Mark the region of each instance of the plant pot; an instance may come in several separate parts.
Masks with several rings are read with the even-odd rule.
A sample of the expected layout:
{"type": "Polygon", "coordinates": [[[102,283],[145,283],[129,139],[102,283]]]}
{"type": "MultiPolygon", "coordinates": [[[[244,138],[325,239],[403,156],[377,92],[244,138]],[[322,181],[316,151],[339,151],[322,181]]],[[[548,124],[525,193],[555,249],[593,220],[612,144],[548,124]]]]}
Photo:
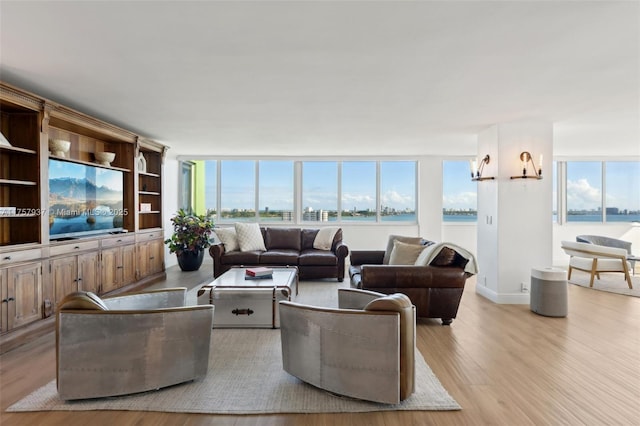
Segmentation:
{"type": "Polygon", "coordinates": [[[199,269],[203,261],[204,255],[204,250],[202,249],[197,252],[188,251],[184,251],[179,255],[177,257],[178,263],[182,271],[195,271],[199,269]]]}

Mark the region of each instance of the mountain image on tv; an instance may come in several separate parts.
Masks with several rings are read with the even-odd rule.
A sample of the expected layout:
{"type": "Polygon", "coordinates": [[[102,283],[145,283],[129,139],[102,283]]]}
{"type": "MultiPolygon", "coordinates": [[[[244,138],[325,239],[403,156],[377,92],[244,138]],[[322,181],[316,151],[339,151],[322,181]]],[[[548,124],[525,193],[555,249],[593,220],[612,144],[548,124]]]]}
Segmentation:
{"type": "Polygon", "coordinates": [[[123,229],[123,217],[126,213],[123,209],[124,196],[123,185],[123,172],[88,165],[49,159],[49,215],[50,235],[57,237],[62,237],[103,232],[123,229]]]}
{"type": "MultiPolygon", "coordinates": [[[[106,186],[97,187],[96,184],[86,179],[68,178],[57,178],[49,181],[50,199],[49,206],[55,217],[71,217],[89,213],[101,207],[106,207],[114,211],[121,210],[123,206],[123,193],[121,189],[112,189],[106,186]]],[[[99,213],[103,213],[106,209],[102,208],[99,213]]]]}

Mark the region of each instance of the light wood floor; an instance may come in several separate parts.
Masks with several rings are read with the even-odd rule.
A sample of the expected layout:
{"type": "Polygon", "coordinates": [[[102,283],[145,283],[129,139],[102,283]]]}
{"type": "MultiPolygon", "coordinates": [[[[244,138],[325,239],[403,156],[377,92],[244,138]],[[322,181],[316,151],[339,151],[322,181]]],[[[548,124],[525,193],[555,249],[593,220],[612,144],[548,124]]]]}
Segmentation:
{"type": "MultiPolygon", "coordinates": [[[[16,425],[210,425],[422,425],[640,425],[640,298],[612,294],[569,285],[569,314],[567,318],[549,318],[536,315],[525,305],[497,305],[476,294],[474,280],[469,280],[458,316],[450,327],[444,327],[434,320],[423,321],[418,327],[418,348],[444,386],[464,409],[454,412],[391,412],[347,414],[238,416],[139,412],[64,412],[8,413],[3,411],[14,402],[55,378],[54,333],[0,356],[0,422],[3,426],[16,425]]],[[[158,286],[193,285],[211,274],[210,265],[203,265],[200,271],[193,273],[169,271],[168,280],[158,286]]]]}

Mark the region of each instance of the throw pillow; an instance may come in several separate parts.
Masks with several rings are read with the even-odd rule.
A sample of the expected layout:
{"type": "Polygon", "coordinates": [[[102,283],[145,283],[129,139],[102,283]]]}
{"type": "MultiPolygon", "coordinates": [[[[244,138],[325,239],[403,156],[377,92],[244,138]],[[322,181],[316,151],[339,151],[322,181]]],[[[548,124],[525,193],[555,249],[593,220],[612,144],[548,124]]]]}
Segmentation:
{"type": "Polygon", "coordinates": [[[422,244],[423,240],[421,237],[413,237],[394,235],[389,235],[387,247],[383,259],[383,264],[389,264],[390,255],[393,249],[394,243],[396,240],[405,243],[416,245],[422,244]]]}
{"type": "Polygon", "coordinates": [[[436,266],[453,266],[455,260],[456,254],[455,250],[448,247],[442,247],[442,249],[431,262],[430,264],[436,266]]]}
{"type": "Polygon", "coordinates": [[[258,223],[235,223],[235,229],[239,246],[241,252],[254,251],[266,251],[266,249],[260,228],[258,223]]]}
{"type": "Polygon", "coordinates": [[[389,261],[389,265],[414,265],[418,257],[422,252],[425,248],[423,245],[409,244],[398,241],[395,241],[390,257],[389,261]]]}
{"type": "Polygon", "coordinates": [[[239,250],[239,246],[235,227],[229,227],[225,228],[216,228],[214,232],[218,238],[224,246],[226,252],[236,251],[239,250]]]}
{"type": "Polygon", "coordinates": [[[315,240],[314,238],[313,248],[321,250],[331,250],[332,244],[335,236],[339,228],[335,227],[326,227],[320,229],[316,235],[315,240]]]}

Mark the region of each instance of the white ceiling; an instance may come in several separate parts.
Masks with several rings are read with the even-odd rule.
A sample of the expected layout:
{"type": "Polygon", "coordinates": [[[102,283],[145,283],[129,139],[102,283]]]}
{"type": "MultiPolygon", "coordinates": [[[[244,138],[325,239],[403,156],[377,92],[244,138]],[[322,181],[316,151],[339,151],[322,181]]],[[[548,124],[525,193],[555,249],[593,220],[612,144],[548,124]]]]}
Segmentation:
{"type": "Polygon", "coordinates": [[[0,79],[170,145],[174,155],[374,155],[475,154],[477,133],[492,124],[520,120],[541,120],[555,123],[555,155],[596,154],[640,155],[640,3],[636,1],[467,1],[392,1],[218,2],[210,1],[22,2],[0,1],[0,79]]]}

